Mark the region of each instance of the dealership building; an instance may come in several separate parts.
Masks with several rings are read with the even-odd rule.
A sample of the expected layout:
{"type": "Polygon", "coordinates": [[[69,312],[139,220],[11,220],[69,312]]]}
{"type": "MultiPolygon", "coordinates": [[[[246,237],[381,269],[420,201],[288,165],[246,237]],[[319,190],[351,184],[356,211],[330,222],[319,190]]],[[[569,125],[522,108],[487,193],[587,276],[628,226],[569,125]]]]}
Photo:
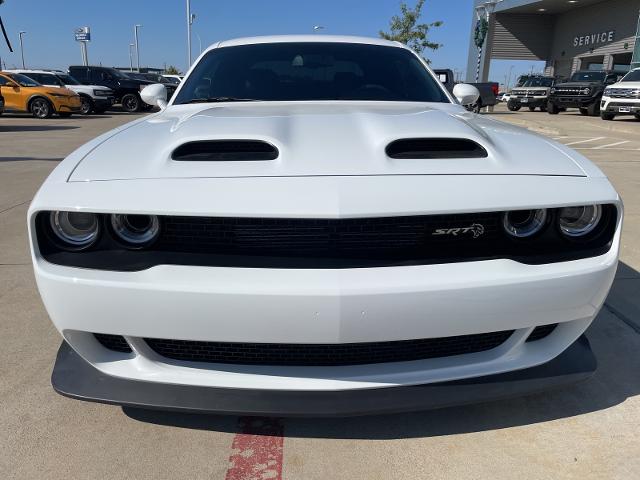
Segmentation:
{"type": "Polygon", "coordinates": [[[640,0],[475,0],[467,71],[467,81],[475,81],[479,66],[479,81],[487,81],[490,77],[490,60],[525,60],[545,62],[544,74],[565,77],[580,69],[607,69],[628,70],[631,65],[640,66],[640,0]],[[480,53],[475,43],[479,17],[489,21],[485,23],[486,40],[480,53]]]}

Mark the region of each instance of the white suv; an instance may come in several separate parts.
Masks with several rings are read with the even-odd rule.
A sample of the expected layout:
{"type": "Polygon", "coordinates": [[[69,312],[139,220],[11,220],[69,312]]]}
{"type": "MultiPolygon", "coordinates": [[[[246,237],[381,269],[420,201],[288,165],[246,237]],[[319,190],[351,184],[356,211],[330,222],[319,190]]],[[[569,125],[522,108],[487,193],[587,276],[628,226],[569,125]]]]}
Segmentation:
{"type": "Polygon", "coordinates": [[[605,88],[601,103],[601,118],[605,120],[612,120],[618,115],[634,115],[640,121],[640,68],[636,68],[623,77],[619,82],[605,88]]]}
{"type": "Polygon", "coordinates": [[[82,102],[81,113],[85,115],[92,113],[103,113],[112,106],[115,101],[115,96],[113,90],[97,85],[84,85],[79,82],[69,74],[61,71],[35,70],[16,70],[9,71],[22,74],[43,85],[54,87],[65,87],[77,93],[80,97],[82,102]]]}

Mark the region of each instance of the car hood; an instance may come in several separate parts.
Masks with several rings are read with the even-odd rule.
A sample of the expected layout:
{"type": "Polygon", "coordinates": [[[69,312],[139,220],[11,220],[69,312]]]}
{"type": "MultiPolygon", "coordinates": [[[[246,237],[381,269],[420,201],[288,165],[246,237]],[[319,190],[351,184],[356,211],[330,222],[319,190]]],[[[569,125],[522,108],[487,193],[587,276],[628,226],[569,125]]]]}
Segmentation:
{"type": "Polygon", "coordinates": [[[163,112],[121,129],[97,145],[79,162],[68,181],[216,177],[419,175],[540,175],[585,176],[584,170],[557,144],[532,132],[468,112],[458,105],[384,102],[248,102],[244,103],[206,104],[170,106],[163,112]],[[259,140],[274,145],[280,154],[276,160],[250,161],[176,161],[171,158],[173,150],[185,143],[206,140],[259,140]],[[481,145],[489,153],[486,158],[395,159],[386,155],[385,148],[395,140],[413,138],[469,139],[481,145]]]}

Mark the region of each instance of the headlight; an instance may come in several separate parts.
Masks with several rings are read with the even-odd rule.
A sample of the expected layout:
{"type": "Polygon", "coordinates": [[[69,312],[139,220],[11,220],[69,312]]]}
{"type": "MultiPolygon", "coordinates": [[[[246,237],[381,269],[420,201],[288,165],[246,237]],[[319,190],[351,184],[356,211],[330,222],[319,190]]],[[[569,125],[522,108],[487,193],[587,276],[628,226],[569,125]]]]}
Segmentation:
{"type": "Polygon", "coordinates": [[[530,237],[541,231],[546,224],[547,214],[547,209],[540,209],[536,210],[525,210],[506,212],[503,216],[503,226],[505,231],[510,235],[517,238],[525,238],[530,237]]]}
{"type": "Polygon", "coordinates": [[[590,205],[586,206],[568,207],[560,209],[559,219],[558,219],[561,232],[565,235],[571,237],[581,237],[586,235],[593,231],[599,223],[602,216],[602,207],[599,205],[590,205]]]}
{"type": "Polygon", "coordinates": [[[611,93],[611,89],[609,88],[605,88],[603,95],[605,96],[609,96],[611,93]]]}
{"type": "Polygon", "coordinates": [[[158,237],[160,230],[160,223],[158,217],[154,215],[115,214],[114,214],[111,217],[111,225],[116,235],[123,241],[130,246],[140,248],[150,244],[158,237]]]}
{"type": "Polygon", "coordinates": [[[555,88],[551,88],[550,90],[550,94],[555,94],[556,90],[555,88]]]}
{"type": "Polygon", "coordinates": [[[67,212],[55,211],[50,213],[50,224],[53,231],[66,247],[71,247],[71,249],[81,249],[86,248],[95,242],[98,237],[100,228],[97,215],[92,213],[78,212],[67,212]]]}
{"type": "Polygon", "coordinates": [[[591,93],[591,89],[589,88],[585,88],[581,90],[581,93],[584,95],[589,95],[591,93]]]}
{"type": "Polygon", "coordinates": [[[108,96],[112,94],[113,93],[109,90],[94,90],[93,92],[95,96],[108,96]]]}

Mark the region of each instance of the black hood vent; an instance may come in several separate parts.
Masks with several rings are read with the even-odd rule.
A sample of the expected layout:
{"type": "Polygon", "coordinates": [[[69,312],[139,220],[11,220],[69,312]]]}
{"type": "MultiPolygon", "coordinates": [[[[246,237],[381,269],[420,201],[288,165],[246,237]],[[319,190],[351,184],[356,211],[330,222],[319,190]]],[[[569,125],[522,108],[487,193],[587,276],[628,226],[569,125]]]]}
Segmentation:
{"type": "Polygon", "coordinates": [[[386,148],[386,153],[390,158],[399,159],[438,159],[461,158],[486,158],[488,155],[486,150],[479,144],[469,139],[451,138],[416,138],[414,139],[402,139],[391,142],[386,148]]]}
{"type": "Polygon", "coordinates": [[[260,161],[273,160],[277,158],[279,154],[277,148],[267,142],[254,140],[214,140],[210,141],[197,141],[185,143],[174,150],[172,154],[172,159],[178,161],[260,161]]]}

